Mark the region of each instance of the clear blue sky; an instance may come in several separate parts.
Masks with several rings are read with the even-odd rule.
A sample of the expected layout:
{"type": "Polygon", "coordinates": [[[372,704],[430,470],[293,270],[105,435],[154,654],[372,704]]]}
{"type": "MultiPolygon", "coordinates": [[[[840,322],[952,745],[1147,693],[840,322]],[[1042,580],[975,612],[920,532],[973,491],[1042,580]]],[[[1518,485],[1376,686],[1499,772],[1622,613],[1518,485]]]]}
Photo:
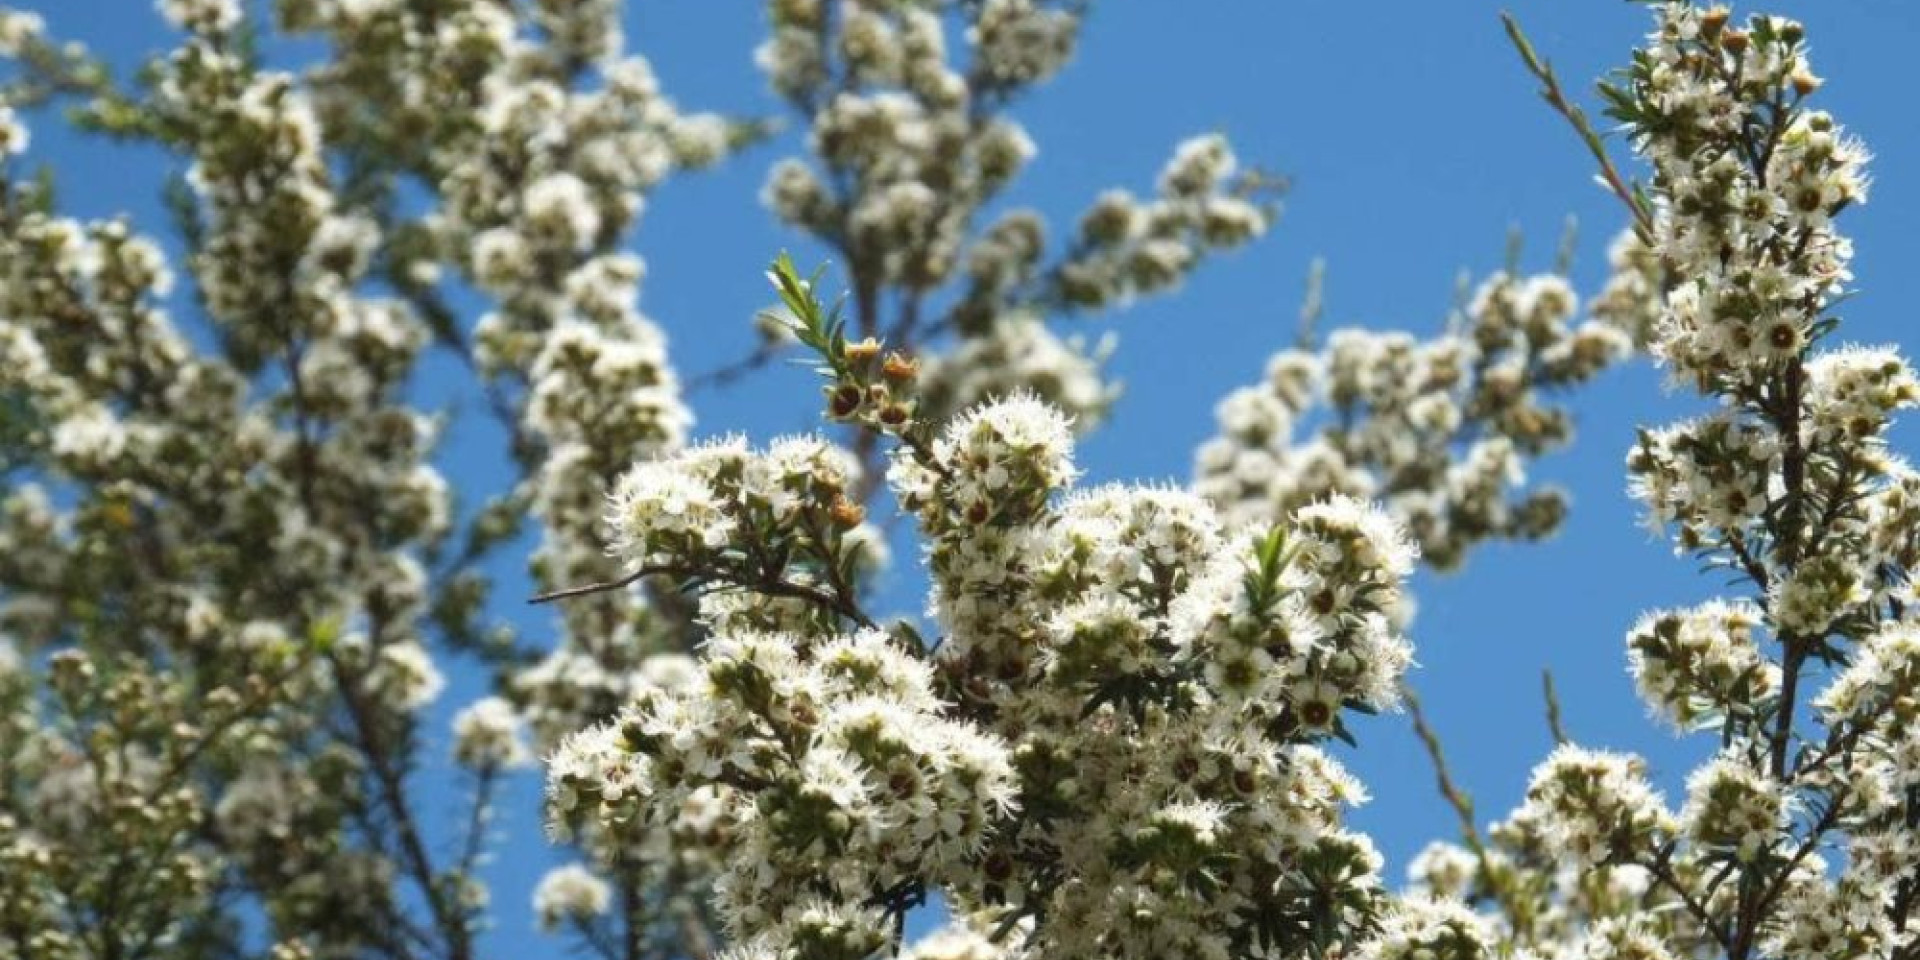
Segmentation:
{"type": "MultiPolygon", "coordinates": [[[[1285,216],[1268,240],[1206,268],[1176,297],[1151,300],[1111,319],[1122,340],[1114,366],[1128,385],[1113,421],[1081,450],[1091,480],[1187,478],[1193,447],[1210,432],[1217,397],[1258,377],[1265,357],[1287,340],[1309,260],[1328,259],[1327,323],[1436,330],[1459,271],[1497,268],[1510,226],[1529,234],[1529,267],[1545,268],[1566,215],[1582,223],[1575,277],[1585,294],[1604,276],[1604,246],[1622,220],[1574,138],[1538,101],[1502,36],[1492,0],[1313,3],[1278,0],[1133,0],[1096,5],[1078,61],[1015,111],[1041,146],[1038,159],[1014,191],[1017,200],[1065,220],[1105,185],[1147,188],[1172,143],[1199,131],[1229,132],[1243,156],[1295,177],[1285,216]]],[[[1689,408],[1645,364],[1609,376],[1573,401],[1581,431],[1575,449],[1541,463],[1534,474],[1573,490],[1571,523],[1548,545],[1483,549],[1459,575],[1420,578],[1416,685],[1485,821],[1504,815],[1521,794],[1530,767],[1549,748],[1537,686],[1542,666],[1558,676],[1569,730],[1584,743],[1644,751],[1672,796],[1700,745],[1679,742],[1647,721],[1625,674],[1621,635],[1644,608],[1699,600],[1718,586],[1643,532],[1624,492],[1622,458],[1637,423],[1666,423],[1689,408]]],[[[1846,309],[1846,339],[1920,347],[1909,316],[1920,297],[1920,133],[1910,52],[1920,43],[1920,5],[1908,0],[1779,0],[1767,9],[1807,21],[1826,106],[1870,145],[1876,182],[1870,204],[1846,215],[1861,293],[1846,309]]],[[[759,274],[771,253],[788,246],[804,264],[824,256],[771,223],[755,199],[768,164],[795,149],[791,133],[712,172],[673,181],[655,196],[632,245],[650,264],[643,306],[668,329],[679,369],[698,373],[742,356],[753,344],[747,319],[768,300],[759,274]]],[[[742,0],[657,0],[632,5],[629,35],[682,106],[752,114],[778,111],[749,58],[762,32],[760,5],[742,0]]],[[[1396,884],[1411,854],[1453,826],[1403,716],[1368,721],[1348,759],[1376,796],[1354,819],[1380,842],[1396,884]]],[[[68,209],[89,216],[130,209],[149,230],[161,230],[152,155],[100,142],[79,142],[42,121],[35,130],[36,155],[59,166],[68,209]]],[[[1648,22],[1640,9],[1609,0],[1513,0],[1536,43],[1575,89],[1624,59],[1648,22]]],[[[524,904],[549,859],[538,829],[536,777],[525,777],[507,797],[492,878],[501,921],[489,949],[496,956],[550,955],[557,944],[537,938],[524,904]]],[[[760,438],[809,426],[812,391],[803,374],[781,371],[696,401],[700,434],[740,430],[760,438]]],[[[126,66],[166,40],[146,0],[25,0],[61,35],[86,42],[126,66]]],[[[461,485],[504,483],[506,459],[493,434],[477,429],[457,435],[444,464],[461,485]]],[[[547,623],[512,602],[524,588],[517,555],[503,565],[502,609],[538,639],[547,623]]],[[[442,703],[444,714],[476,694],[480,679],[466,670],[442,703]]],[[[889,593],[914,610],[918,572],[903,567],[889,593]]]]}

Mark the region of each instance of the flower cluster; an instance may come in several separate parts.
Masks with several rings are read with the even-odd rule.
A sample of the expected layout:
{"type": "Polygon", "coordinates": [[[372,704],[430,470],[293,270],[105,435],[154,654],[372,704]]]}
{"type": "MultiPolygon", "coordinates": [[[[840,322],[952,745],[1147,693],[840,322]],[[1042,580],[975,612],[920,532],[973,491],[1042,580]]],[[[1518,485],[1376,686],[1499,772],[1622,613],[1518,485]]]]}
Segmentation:
{"type": "Polygon", "coordinates": [[[33,22],[6,12],[0,32],[23,77],[7,91],[88,95],[95,122],[161,146],[180,160],[176,207],[190,228],[184,264],[211,337],[178,328],[166,304],[175,277],[159,245],[117,220],[84,223],[59,215],[49,193],[0,169],[0,381],[10,408],[9,453],[22,471],[0,507],[0,631],[34,655],[6,680],[0,843],[9,862],[5,907],[9,951],[64,956],[121,955],[223,935],[227,898],[248,896],[279,932],[324,952],[366,950],[394,928],[406,884],[414,886],[434,937],[457,953],[469,942],[470,870],[407,857],[419,827],[399,788],[419,738],[420,713],[445,683],[423,645],[432,583],[425,561],[452,526],[447,483],[429,463],[440,425],[402,400],[428,328],[408,303],[368,292],[381,224],[336,186],[314,104],[293,75],[263,69],[235,50],[242,28],[235,3],[167,2],[161,10],[185,35],[136,93],[110,90],[78,50],[55,56],[33,22]]]}
{"type": "Polygon", "coordinates": [[[1396,523],[1363,503],[1342,498],[1303,508],[1264,534],[1228,533],[1213,507],[1184,490],[1112,486],[1076,491],[1071,421],[1031,395],[989,402],[940,424],[920,418],[907,380],[866,416],[878,348],[850,342],[784,260],[774,273],[800,341],[820,352],[830,412],[898,438],[888,482],[924,535],[940,642],[927,650],[903,622],[888,632],[840,627],[873,622],[832,578],[830,518],[847,507],[848,478],[768,465],[811,461],[722,442],[635,467],[619,481],[609,514],[617,551],[631,563],[710,592],[739,591],[796,604],[812,621],[770,632],[729,605],[702,608],[711,630],[692,684],[639,697],[614,721],[569,737],[549,770],[552,810],[561,828],[620,835],[678,824],[690,802],[713,807],[720,912],[748,955],[847,956],[891,941],[890,920],[931,893],[998,934],[955,933],[955,950],[995,947],[1017,926],[1023,955],[1288,954],[1368,929],[1381,896],[1372,844],[1341,827],[1341,810],[1366,795],[1319,743],[1350,736],[1345,716],[1394,707],[1411,650],[1392,625],[1416,552],[1396,523]]]}
{"type": "Polygon", "coordinates": [[[1753,632],[1763,619],[1763,612],[1752,604],[1715,602],[1692,609],[1647,614],[1627,635],[1629,669],[1650,712],[1683,730],[1720,725],[1750,704],[1764,701],[1778,694],[1780,670],[1763,657],[1753,632]]]}
{"type": "Polygon", "coordinates": [[[1071,59],[1086,7],[1076,0],[771,0],[761,67],[801,120],[805,155],[777,161],[763,191],[774,216],[832,249],[851,291],[843,317],[783,260],[761,360],[798,345],[818,361],[826,418],[850,437],[686,442],[693,423],[661,329],[637,308],[645,264],[623,248],[652,190],[675,172],[713,165],[771,128],[681,111],[626,46],[618,0],[278,0],[157,0],[178,40],[127,86],[32,15],[0,9],[0,697],[0,955],[137,960],[176,955],[475,960],[490,910],[482,878],[501,782],[545,754],[550,825],[568,853],[532,895],[538,923],[600,953],[772,960],[1151,958],[1907,957],[1920,948],[1920,593],[1920,474],[1888,451],[1894,417],[1920,402],[1920,378],[1894,349],[1832,346],[1852,253],[1838,216],[1865,198],[1864,149],[1819,109],[1800,24],[1663,0],[1647,47],[1603,94],[1653,175],[1635,191],[1515,28],[1522,56],[1590,142],[1634,218],[1586,315],[1564,275],[1493,274],[1433,338],[1344,330],[1276,355],[1263,384],[1228,396],[1192,487],[1081,484],[1074,440],[1110,411],[1109,342],[1047,325],[1163,292],[1271,227],[1275,184],[1211,134],[1178,145],[1149,192],[1104,191],[1061,237],[1006,197],[1037,149],[1009,110],[1071,59]],[[1647,615],[1627,633],[1630,673],[1654,716],[1717,741],[1671,809],[1637,757],[1564,743],[1536,770],[1521,806],[1485,831],[1443,773],[1465,835],[1416,859],[1411,896],[1388,895],[1375,848],[1344,819],[1367,795],[1334,754],[1367,715],[1401,706],[1414,565],[1455,566],[1479,543],[1551,533],[1565,506],[1524,468],[1571,438],[1570,414],[1551,396],[1644,349],[1714,404],[1697,420],[1642,433],[1626,464],[1650,526],[1738,585],[1738,594],[1647,615]],[[138,142],[169,164],[180,256],[120,220],[75,221],[26,169],[36,111],[65,98],[84,127],[138,142]],[[499,421],[511,486],[457,506],[435,449],[469,392],[499,421]],[[884,489],[919,536],[929,589],[924,616],[881,619],[867,609],[887,549],[867,506],[884,489]],[[527,541],[539,601],[559,604],[548,645],[491,624],[489,559],[527,541]],[[436,757],[456,765],[464,815],[436,825],[418,791],[436,757]],[[472,656],[492,682],[436,735],[424,718],[466,677],[445,656],[472,656]],[[954,923],[917,946],[901,943],[907,913],[937,899],[954,923]],[[472,376],[445,399],[420,375],[438,348],[472,376]]]}
{"type": "Polygon", "coordinates": [[[1364,960],[1487,960],[1497,954],[1483,919],[1456,901],[1410,899],[1398,904],[1383,920],[1380,932],[1365,942],[1356,955],[1364,960]]]}
{"type": "Polygon", "coordinates": [[[769,173],[762,199],[779,220],[819,239],[839,256],[855,303],[855,336],[879,338],[937,370],[937,383],[923,394],[931,416],[949,416],[983,400],[1029,391],[1068,411],[1081,431],[1098,423],[1117,391],[1099,370],[1106,348],[1090,352],[1075,338],[1060,338],[1041,325],[1046,314],[1099,309],[1174,288],[1212,253],[1237,247],[1264,233],[1273,219],[1273,183],[1256,172],[1242,173],[1224,137],[1197,137],[1177,147],[1150,199],[1111,189],[1096,199],[1062,249],[1050,251],[1045,221],[1036,211],[1014,208],[982,222],[1037,149],[1006,106],[1060,70],[1072,52],[1081,27],[1081,4],[1053,0],[991,0],[981,3],[894,3],[877,0],[770,0],[771,35],[757,56],[773,87],[799,113],[811,159],[783,158],[769,173]]]}
{"type": "Polygon", "coordinates": [[[640,822],[678,819],[696,793],[720,809],[727,854],[718,886],[721,910],[730,930],[748,936],[787,926],[821,902],[861,905],[917,881],[950,883],[980,846],[987,831],[1014,807],[1014,771],[1005,746],[963,721],[943,717],[933,690],[933,670],[882,631],[866,630],[852,635],[811,639],[789,634],[717,634],[703,652],[700,678],[682,692],[639,699],[607,725],[578,733],[564,743],[550,765],[551,798],[562,829],[574,818],[640,822]]]}
{"type": "MultiPolygon", "coordinates": [[[[1821,84],[1808,67],[1804,27],[1776,16],[1736,21],[1727,8],[1668,0],[1652,7],[1658,25],[1630,68],[1601,90],[1655,176],[1644,201],[1622,189],[1638,221],[1638,238],[1615,249],[1638,276],[1610,285],[1610,313],[1645,328],[1651,352],[1716,405],[1706,417],[1641,434],[1626,463],[1651,529],[1671,533],[1676,549],[1732,576],[1745,595],[1647,615],[1627,633],[1630,670],[1652,712],[1682,731],[1713,730],[1720,748],[1687,778],[1685,805],[1669,813],[1634,757],[1563,744],[1536,771],[1524,805],[1485,840],[1469,832],[1468,849],[1424,859],[1427,883],[1486,906],[1511,944],[1570,956],[1905,956],[1920,942],[1914,911],[1920,866],[1912,726],[1920,651],[1909,602],[1915,524],[1912,469],[1885,449],[1890,417],[1919,400],[1913,370],[1894,350],[1827,346],[1838,321],[1829,311],[1848,283],[1849,243],[1834,217],[1864,198],[1863,149],[1808,102],[1821,84]],[[1660,291],[1650,314],[1621,308],[1650,289],[1660,291]]],[[[1591,133],[1515,28],[1522,55],[1577,127],[1591,133]]]]}
{"type": "Polygon", "coordinates": [[[475,702],[456,715],[453,725],[456,756],[464,766],[482,770],[531,765],[533,757],[524,739],[522,720],[510,702],[500,697],[488,697],[475,702]]]}
{"type": "MultiPolygon", "coordinates": [[[[334,55],[308,75],[330,135],[347,151],[430,185],[433,202],[423,214],[389,203],[396,238],[387,255],[390,282],[443,322],[442,336],[472,360],[494,414],[508,430],[522,481],[481,509],[469,537],[469,561],[513,537],[523,514],[537,522],[539,540],[529,565],[540,589],[602,579],[610,569],[598,536],[606,488],[627,464],[680,449],[692,422],[660,328],[637,308],[645,265],[621,247],[651,191],[674,171],[709,166],[756,136],[751,126],[680,110],[662,90],[647,61],[627,51],[615,2],[518,3],[471,0],[426,5],[298,0],[281,5],[285,28],[325,39],[334,55]],[[489,309],[468,331],[455,325],[439,275],[444,266],[486,297],[489,309]]],[[[499,661],[502,691],[531,726],[540,750],[551,750],[563,733],[608,717],[633,695],[678,682],[695,629],[674,597],[605,593],[565,605],[558,642],[529,665],[507,634],[480,626],[487,585],[474,562],[461,569],[448,614],[455,631],[499,661]]],[[[688,869],[654,839],[628,847],[584,849],[595,869],[627,889],[654,889],[688,869]]],[[[617,925],[650,921],[622,915],[607,921],[617,925]]]]}
{"type": "Polygon", "coordinates": [[[1119,385],[1107,379],[1102,368],[1118,344],[1110,333],[1091,345],[1081,336],[1059,337],[1036,316],[1009,316],[980,336],[964,339],[947,355],[930,355],[923,360],[925,371],[920,391],[931,410],[961,411],[993,399],[1026,393],[1045,398],[1064,411],[1071,411],[1078,432],[1103,419],[1120,394],[1119,385]]]}
{"type": "Polygon", "coordinates": [[[1743,27],[1733,23],[1726,9],[1663,4],[1659,32],[1611,98],[1614,116],[1631,125],[1636,149],[1652,166],[1659,204],[1651,244],[1682,281],[1671,290],[1656,333],[1656,353],[1680,376],[1706,390],[1749,385],[1752,372],[1800,360],[1826,307],[1850,279],[1851,242],[1834,230],[1834,215],[1865,198],[1864,149],[1838,129],[1830,115],[1801,105],[1822,85],[1806,61],[1803,26],[1781,18],[1759,16],[1743,27]]]}
{"type": "MultiPolygon", "coordinates": [[[[1613,313],[1573,325],[1578,299],[1563,276],[1543,274],[1522,278],[1503,271],[1483,282],[1441,335],[1425,342],[1407,334],[1344,329],[1333,332],[1319,351],[1296,346],[1276,354],[1268,362],[1264,383],[1230,392],[1217,407],[1218,434],[1197,451],[1194,490],[1214,501],[1236,523],[1266,523],[1336,493],[1379,500],[1414,533],[1428,562],[1443,569],[1457,566],[1476,544],[1495,538],[1539,539],[1555,531],[1565,512],[1564,495],[1555,488],[1525,489],[1525,462],[1572,439],[1570,413],[1548,402],[1549,393],[1590,379],[1631,352],[1633,335],[1613,313]]],[[[1616,313],[1641,304],[1616,272],[1609,310],[1616,313]]]]}
{"type": "Polygon", "coordinates": [[[534,893],[534,909],[543,927],[551,929],[565,920],[579,920],[604,914],[610,908],[612,891],[609,885],[578,864],[571,864],[553,870],[542,878],[534,893]]]}
{"type": "Polygon", "coordinates": [[[1691,843],[1699,850],[1728,851],[1745,863],[1775,851],[1769,849],[1786,826],[1791,812],[1779,784],[1735,755],[1724,755],[1695,770],[1688,780],[1686,805],[1679,815],[1691,843]]]}
{"type": "Polygon", "coordinates": [[[1658,793],[1647,782],[1643,765],[1636,757],[1567,745],[1560,748],[1535,770],[1525,801],[1543,825],[1542,837],[1555,853],[1589,868],[1612,860],[1617,849],[1654,848],[1675,830],[1673,818],[1658,793]]]}
{"type": "Polygon", "coordinates": [[[708,625],[803,629],[818,616],[804,601],[824,599],[844,612],[851,609],[860,581],[884,561],[884,546],[875,530],[864,522],[865,510],[851,497],[861,483],[859,464],[848,452],[824,438],[803,436],[777,440],[764,451],[751,451],[740,437],[708,442],[663,459],[642,463],[621,476],[612,490],[606,519],[612,532],[610,551],[639,575],[658,574],[714,590],[702,598],[701,610],[708,625]],[[743,588],[766,595],[766,604],[730,592],[743,588]]]}

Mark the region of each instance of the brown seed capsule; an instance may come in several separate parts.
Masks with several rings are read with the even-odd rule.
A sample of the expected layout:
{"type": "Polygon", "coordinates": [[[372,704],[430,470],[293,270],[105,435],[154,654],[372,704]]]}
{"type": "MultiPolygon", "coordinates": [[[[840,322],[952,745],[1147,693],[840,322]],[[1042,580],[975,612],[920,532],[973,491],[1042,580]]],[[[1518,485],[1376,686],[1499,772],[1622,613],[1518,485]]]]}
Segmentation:
{"type": "Polygon", "coordinates": [[[834,523],[841,527],[850,529],[859,525],[865,518],[865,510],[863,506],[844,497],[839,497],[834,500],[829,509],[830,515],[834,523]]]}
{"type": "Polygon", "coordinates": [[[905,404],[897,403],[892,403],[883,407],[879,413],[879,418],[882,423],[891,427],[897,427],[906,423],[910,418],[910,410],[905,404]]]}
{"type": "Polygon", "coordinates": [[[907,357],[898,352],[889,352],[883,363],[882,374],[888,379],[897,383],[911,381],[919,371],[919,363],[917,359],[907,357]]]}
{"type": "Polygon", "coordinates": [[[1797,94],[1803,97],[1810,95],[1821,87],[1823,81],[1803,68],[1794,72],[1790,79],[1797,94]]]}
{"type": "Polygon", "coordinates": [[[976,500],[966,508],[966,517],[969,522],[977,525],[986,522],[991,513],[990,507],[983,501],[976,500]]]}
{"type": "Polygon", "coordinates": [[[1729,7],[1722,5],[1715,5],[1702,13],[1699,22],[1701,35],[1710,41],[1716,39],[1730,18],[1731,12],[1729,7]]]}
{"type": "Polygon", "coordinates": [[[1738,29],[1727,29],[1722,38],[1722,44],[1729,51],[1737,54],[1745,51],[1749,45],[1749,34],[1745,31],[1738,29]]]}
{"type": "Polygon", "coordinates": [[[843,384],[833,390],[830,396],[829,409],[830,415],[838,419],[844,419],[853,415],[860,407],[864,397],[862,389],[857,384],[843,384]]]}
{"type": "Polygon", "coordinates": [[[879,341],[871,336],[859,341],[848,343],[845,348],[845,355],[848,360],[857,364],[863,364],[878,356],[881,350],[881,345],[879,341]]]}

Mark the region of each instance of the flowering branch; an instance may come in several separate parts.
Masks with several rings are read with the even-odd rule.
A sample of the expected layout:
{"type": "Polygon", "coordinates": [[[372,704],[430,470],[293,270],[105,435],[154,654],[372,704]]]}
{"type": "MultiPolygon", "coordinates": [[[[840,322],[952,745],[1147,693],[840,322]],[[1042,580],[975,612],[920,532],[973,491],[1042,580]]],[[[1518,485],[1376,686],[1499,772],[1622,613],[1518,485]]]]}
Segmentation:
{"type": "MultiPolygon", "coordinates": [[[[1920,403],[1920,379],[1892,349],[1818,349],[1838,324],[1829,311],[1845,292],[1852,249],[1834,219],[1865,196],[1864,150],[1807,99],[1822,85],[1807,66],[1804,27],[1781,17],[1755,16],[1736,24],[1727,8],[1668,0],[1652,5],[1657,25],[1646,47],[1602,94],[1653,171],[1649,194],[1628,194],[1579,110],[1569,105],[1510,17],[1508,32],[1555,109],[1574,123],[1637,218],[1650,255],[1664,267],[1648,344],[1677,380],[1718,402],[1712,415],[1640,436],[1627,464],[1651,526],[1673,532],[1676,549],[1740,571],[1759,596],[1646,615],[1628,634],[1630,668],[1649,707],[1680,730],[1717,730],[1721,750],[1688,778],[1686,802],[1676,816],[1646,782],[1638,758],[1562,745],[1537,769],[1524,806],[1493,835],[1516,863],[1543,849],[1528,870],[1644,868],[1657,886],[1632,897],[1597,896],[1592,884],[1539,879],[1540,902],[1502,905],[1517,932],[1545,908],[1567,912],[1565,928],[1545,932],[1591,954],[1684,955],[1707,949],[1740,960],[1759,955],[1844,958],[1909,951],[1916,935],[1887,898],[1910,873],[1916,796],[1902,766],[1914,750],[1909,695],[1920,672],[1920,634],[1910,619],[1905,572],[1915,522],[1912,470],[1885,453],[1885,432],[1894,413],[1920,403]],[[1646,907],[1656,894],[1681,906],[1692,924],[1661,923],[1646,907]],[[1826,726],[1826,745],[1792,756],[1803,721],[1826,726]],[[1816,662],[1833,668],[1816,697],[1803,693],[1816,662]],[[1844,851],[1845,868],[1824,868],[1815,853],[1832,844],[1844,851]]],[[[1486,869],[1481,883],[1510,879],[1486,869]]]]}

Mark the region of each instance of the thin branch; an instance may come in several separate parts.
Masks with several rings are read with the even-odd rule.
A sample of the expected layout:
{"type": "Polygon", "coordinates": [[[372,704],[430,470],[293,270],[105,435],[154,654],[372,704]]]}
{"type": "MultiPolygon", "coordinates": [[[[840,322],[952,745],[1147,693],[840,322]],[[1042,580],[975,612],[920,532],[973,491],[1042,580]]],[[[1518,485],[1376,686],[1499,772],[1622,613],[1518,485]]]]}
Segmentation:
{"type": "Polygon", "coordinates": [[[1551,670],[1542,668],[1542,683],[1547,725],[1556,746],[1566,744],[1570,741],[1563,724],[1560,702],[1551,670]]]}
{"type": "Polygon", "coordinates": [[[402,864],[418,886],[444,940],[450,960],[467,960],[472,957],[472,937],[467,922],[440,884],[424,839],[406,799],[405,771],[394,767],[383,743],[373,709],[362,697],[356,679],[337,656],[330,652],[326,655],[333,669],[351,727],[351,731],[373,774],[378,797],[393,822],[402,855],[402,864]]]}
{"type": "Polygon", "coordinates": [[[1474,809],[1470,796],[1460,789],[1452,778],[1439,737],[1427,721],[1418,698],[1410,688],[1403,688],[1403,696],[1416,734],[1422,743],[1434,767],[1438,790],[1454,811],[1459,821],[1463,839],[1484,864],[1486,857],[1485,846],[1477,828],[1474,809]]]}
{"type": "Polygon", "coordinates": [[[675,565],[646,565],[618,579],[552,591],[532,597],[528,603],[538,604],[623,589],[649,576],[659,575],[688,580],[708,580],[771,597],[798,599],[810,602],[863,627],[874,628],[878,624],[860,608],[851,596],[845,593],[824,591],[816,587],[772,576],[756,580],[737,576],[733,571],[706,571],[675,565]]]}
{"type": "Polygon", "coordinates": [[[774,340],[761,343],[750,355],[720,367],[692,376],[685,381],[684,392],[690,395],[711,388],[725,388],[768,366],[786,351],[789,345],[785,340],[774,340]]]}
{"type": "Polygon", "coordinates": [[[1319,323],[1324,314],[1324,293],[1327,263],[1324,257],[1316,257],[1310,263],[1301,304],[1298,310],[1295,343],[1296,348],[1303,351],[1316,350],[1319,323]]]}
{"type": "Polygon", "coordinates": [[[648,576],[660,574],[671,574],[676,572],[667,568],[655,567],[643,567],[625,576],[612,580],[556,590],[536,595],[528,600],[529,604],[536,605],[583,596],[619,590],[632,585],[648,576]]]}
{"type": "Polygon", "coordinates": [[[1675,848],[1670,843],[1651,861],[1644,865],[1651,875],[1675,893],[1692,916],[1715,940],[1723,949],[1731,951],[1733,947],[1732,937],[1722,924],[1716,922],[1712,915],[1691,893],[1680,881],[1673,871],[1670,860],[1675,848]]]}
{"type": "Polygon", "coordinates": [[[1652,215],[1640,201],[1616,168],[1601,139],[1582,110],[1567,99],[1551,66],[1539,57],[1514,16],[1509,12],[1502,11],[1501,18],[1507,34],[1530,74],[1543,85],[1539,93],[1549,106],[1567,120],[1599,165],[1600,175],[1607,187],[1627,206],[1643,236],[1651,237],[1653,229],[1652,215]]]}
{"type": "Polygon", "coordinates": [[[487,826],[491,818],[492,801],[500,770],[497,764],[487,763],[477,771],[477,779],[467,821],[465,841],[458,862],[458,871],[464,878],[472,876],[485,849],[487,826]]]}

